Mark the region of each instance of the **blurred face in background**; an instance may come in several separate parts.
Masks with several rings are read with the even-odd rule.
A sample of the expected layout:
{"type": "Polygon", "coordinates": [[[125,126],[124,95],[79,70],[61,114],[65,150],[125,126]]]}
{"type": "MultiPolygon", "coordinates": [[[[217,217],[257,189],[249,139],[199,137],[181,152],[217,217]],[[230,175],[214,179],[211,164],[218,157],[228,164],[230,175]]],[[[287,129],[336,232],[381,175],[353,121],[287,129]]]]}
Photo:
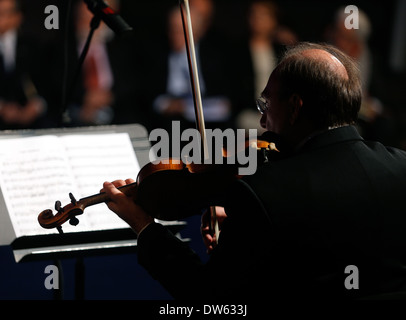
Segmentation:
{"type": "Polygon", "coordinates": [[[177,52],[182,51],[185,45],[184,35],[183,28],[180,11],[176,10],[172,10],[169,15],[168,22],[168,35],[170,43],[172,50],[176,51],[177,52]]]}
{"type": "Polygon", "coordinates": [[[212,22],[212,20],[214,12],[214,5],[212,0],[192,0],[190,4],[192,13],[194,16],[199,18],[201,26],[199,27],[203,30],[200,32],[204,33],[208,30],[212,22]]]}
{"type": "Polygon", "coordinates": [[[355,30],[356,29],[347,29],[343,23],[341,24],[337,24],[334,29],[331,35],[331,42],[338,48],[353,58],[357,60],[360,56],[362,51],[362,43],[359,38],[355,30]]]}
{"type": "Polygon", "coordinates": [[[277,20],[275,11],[270,3],[268,4],[259,2],[257,3],[252,3],[249,14],[249,24],[251,32],[254,35],[270,36],[274,33],[277,26],[277,20]]]}
{"type": "MultiPolygon", "coordinates": [[[[179,8],[175,8],[169,12],[168,21],[168,35],[170,43],[172,50],[177,52],[182,51],[185,47],[185,43],[184,32],[181,14],[179,8]]],[[[192,7],[190,10],[191,14],[192,26],[194,38],[196,44],[202,36],[204,32],[203,27],[203,22],[202,18],[196,10],[192,7]]]]}
{"type": "Polygon", "coordinates": [[[10,30],[17,29],[20,25],[22,20],[22,16],[17,7],[15,1],[11,0],[0,0],[0,35],[4,34],[5,33],[10,30]]]}

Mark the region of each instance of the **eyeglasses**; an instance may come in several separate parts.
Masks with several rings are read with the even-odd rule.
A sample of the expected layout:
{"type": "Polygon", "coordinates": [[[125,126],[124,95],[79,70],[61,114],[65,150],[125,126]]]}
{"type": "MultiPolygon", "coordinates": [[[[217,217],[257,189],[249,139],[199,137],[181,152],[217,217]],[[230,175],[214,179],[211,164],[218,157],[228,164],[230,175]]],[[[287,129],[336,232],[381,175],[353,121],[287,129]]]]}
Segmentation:
{"type": "Polygon", "coordinates": [[[258,111],[262,114],[263,114],[269,109],[269,105],[266,99],[261,96],[257,99],[256,100],[256,104],[258,111]]]}

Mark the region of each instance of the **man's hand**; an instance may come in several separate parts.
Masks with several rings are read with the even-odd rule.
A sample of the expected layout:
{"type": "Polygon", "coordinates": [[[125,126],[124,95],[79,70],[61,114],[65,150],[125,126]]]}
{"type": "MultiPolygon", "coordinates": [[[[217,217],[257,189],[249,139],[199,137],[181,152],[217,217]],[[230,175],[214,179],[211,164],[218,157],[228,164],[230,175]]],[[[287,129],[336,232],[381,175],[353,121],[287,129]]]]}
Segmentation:
{"type": "Polygon", "coordinates": [[[110,90],[100,89],[95,89],[87,91],[83,100],[82,106],[80,110],[80,118],[82,122],[89,123],[96,123],[97,113],[101,110],[106,108],[109,106],[111,106],[114,100],[114,97],[110,90]]]}
{"type": "Polygon", "coordinates": [[[155,220],[150,216],[138,205],[134,202],[133,198],[127,196],[116,188],[135,182],[133,179],[126,179],[125,181],[121,180],[117,180],[112,182],[105,182],[101,191],[106,193],[112,201],[107,202],[107,205],[111,211],[115,212],[119,217],[129,224],[132,229],[138,234],[148,225],[155,220]]]}
{"type": "Polygon", "coordinates": [[[31,124],[41,116],[46,110],[46,103],[42,98],[38,97],[34,97],[29,100],[25,106],[21,106],[15,102],[0,102],[0,117],[4,122],[8,124],[19,125],[27,126],[31,124]]]}
{"type": "MultiPolygon", "coordinates": [[[[203,240],[204,243],[207,249],[207,253],[211,253],[211,252],[217,244],[217,240],[210,227],[212,218],[211,220],[210,210],[208,210],[202,215],[201,222],[201,232],[203,240]]],[[[227,216],[225,212],[223,207],[217,207],[215,208],[216,212],[216,218],[219,225],[220,232],[221,230],[220,228],[222,223],[227,216]]]]}

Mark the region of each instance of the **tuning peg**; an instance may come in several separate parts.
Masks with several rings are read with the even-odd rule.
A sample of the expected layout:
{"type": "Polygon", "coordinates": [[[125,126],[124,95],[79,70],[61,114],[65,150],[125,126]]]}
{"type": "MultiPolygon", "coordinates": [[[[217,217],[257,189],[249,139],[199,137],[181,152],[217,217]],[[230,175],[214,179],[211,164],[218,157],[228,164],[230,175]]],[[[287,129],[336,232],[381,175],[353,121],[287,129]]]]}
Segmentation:
{"type": "Polygon", "coordinates": [[[55,209],[58,213],[62,213],[64,210],[61,205],[61,203],[59,200],[55,202],[55,209]]]}
{"type": "Polygon", "coordinates": [[[69,223],[73,226],[75,226],[79,224],[79,220],[75,217],[71,217],[73,218],[70,218],[69,223]]]}
{"type": "Polygon", "coordinates": [[[76,205],[77,202],[75,198],[72,193],[69,193],[69,196],[72,204],[76,205]]]}

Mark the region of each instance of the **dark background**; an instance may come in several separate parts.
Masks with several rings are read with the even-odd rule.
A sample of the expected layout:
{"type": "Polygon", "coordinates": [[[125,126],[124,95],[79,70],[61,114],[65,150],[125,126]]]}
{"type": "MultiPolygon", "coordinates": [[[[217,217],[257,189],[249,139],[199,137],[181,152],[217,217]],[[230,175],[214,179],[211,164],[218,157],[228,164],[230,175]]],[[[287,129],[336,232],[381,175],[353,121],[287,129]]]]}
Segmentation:
{"type": "MultiPolygon", "coordinates": [[[[374,73],[372,77],[371,91],[383,102],[390,112],[395,122],[397,136],[393,143],[395,145],[406,136],[406,99],[404,94],[406,90],[405,70],[391,70],[389,60],[394,24],[396,1],[354,1],[350,3],[342,1],[311,1],[287,0],[277,2],[281,10],[281,22],[295,32],[301,41],[322,41],[323,31],[331,21],[334,11],[341,6],[356,5],[367,13],[372,23],[372,34],[369,45],[374,58],[374,73]]],[[[145,270],[138,266],[136,254],[119,254],[99,257],[88,257],[84,258],[85,268],[85,299],[169,299],[170,297],[162,287],[149,276],[145,270]]],[[[44,284],[45,277],[44,270],[48,264],[53,264],[53,261],[46,261],[15,264],[10,246],[0,247],[0,299],[53,299],[53,292],[45,289],[44,284]]],[[[134,46],[146,52],[165,37],[166,11],[177,4],[177,0],[134,1],[121,0],[121,15],[135,29],[134,46]]],[[[64,25],[67,0],[22,0],[25,17],[23,30],[27,35],[40,38],[42,42],[51,43],[59,49],[64,45],[64,25]],[[59,7],[60,30],[46,30],[44,26],[44,9],[49,3],[59,7]]],[[[239,39],[247,36],[246,11],[249,1],[222,0],[215,3],[217,8],[214,23],[217,29],[222,30],[222,34],[229,39],[239,39]]],[[[203,259],[207,259],[199,234],[200,217],[188,218],[188,224],[181,236],[191,238],[191,245],[203,259]]],[[[64,299],[74,299],[74,281],[75,259],[64,259],[62,261],[64,280],[64,299]]],[[[55,61],[62,60],[59,56],[55,61]]]]}

